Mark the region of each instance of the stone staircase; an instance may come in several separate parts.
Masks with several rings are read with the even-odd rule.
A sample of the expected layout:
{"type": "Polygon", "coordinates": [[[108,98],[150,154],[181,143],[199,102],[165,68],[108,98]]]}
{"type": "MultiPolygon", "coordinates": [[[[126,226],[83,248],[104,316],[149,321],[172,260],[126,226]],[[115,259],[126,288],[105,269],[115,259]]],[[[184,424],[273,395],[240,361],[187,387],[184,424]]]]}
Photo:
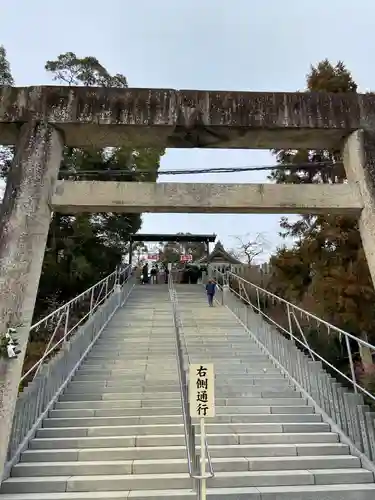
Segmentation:
{"type": "MultiPolygon", "coordinates": [[[[3,483],[0,496],[1,500],[161,499],[194,499],[193,483],[188,474],[175,351],[175,337],[168,290],[164,285],[136,287],[124,308],[117,313],[108,326],[22,457],[21,462],[13,468],[11,477],[3,483]]],[[[359,459],[349,454],[349,450],[330,429],[251,340],[229,311],[221,306],[208,308],[201,286],[179,285],[177,289],[184,333],[191,362],[215,362],[217,415],[213,421],[207,420],[208,443],[215,474],[208,482],[208,499],[213,500],[375,500],[375,488],[373,473],[362,468],[359,459]]]]}

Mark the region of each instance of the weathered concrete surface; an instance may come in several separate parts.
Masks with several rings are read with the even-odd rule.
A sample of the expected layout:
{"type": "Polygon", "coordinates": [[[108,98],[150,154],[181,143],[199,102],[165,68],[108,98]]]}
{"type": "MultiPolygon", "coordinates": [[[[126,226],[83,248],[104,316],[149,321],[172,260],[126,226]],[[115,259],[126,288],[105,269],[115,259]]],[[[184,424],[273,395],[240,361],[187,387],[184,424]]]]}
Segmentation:
{"type": "Polygon", "coordinates": [[[3,335],[8,327],[15,327],[17,331],[16,338],[19,342],[21,353],[17,359],[7,361],[3,363],[0,379],[0,479],[5,460],[21,373],[36,297],[51,217],[50,201],[60,165],[63,145],[60,134],[49,125],[43,124],[37,125],[29,123],[23,126],[20,132],[17,150],[9,175],[0,215],[0,335],[3,335]]]}
{"type": "MultiPolygon", "coordinates": [[[[344,165],[349,182],[358,187],[364,206],[359,219],[359,226],[364,250],[372,279],[375,286],[375,191],[374,187],[375,159],[375,147],[369,147],[369,141],[368,132],[362,131],[355,131],[347,140],[344,149],[344,165]]],[[[373,136],[373,145],[375,146],[375,133],[373,136]]]]}
{"type": "Polygon", "coordinates": [[[88,212],[154,212],[177,213],[317,213],[327,212],[359,214],[362,208],[362,202],[357,190],[347,184],[337,185],[302,185],[246,184],[169,183],[122,182],[78,181],[58,181],[52,201],[53,208],[57,211],[65,213],[88,212]]]}
{"type": "Polygon", "coordinates": [[[17,136],[17,125],[26,121],[46,119],[64,133],[66,144],[73,146],[118,146],[130,143],[134,146],[151,145],[184,148],[198,147],[203,148],[297,148],[301,147],[320,148],[337,146],[342,139],[361,126],[362,116],[372,105],[371,97],[352,94],[201,91],[195,90],[98,88],[46,86],[18,88],[0,87],[0,144],[13,144],[17,136]]]}

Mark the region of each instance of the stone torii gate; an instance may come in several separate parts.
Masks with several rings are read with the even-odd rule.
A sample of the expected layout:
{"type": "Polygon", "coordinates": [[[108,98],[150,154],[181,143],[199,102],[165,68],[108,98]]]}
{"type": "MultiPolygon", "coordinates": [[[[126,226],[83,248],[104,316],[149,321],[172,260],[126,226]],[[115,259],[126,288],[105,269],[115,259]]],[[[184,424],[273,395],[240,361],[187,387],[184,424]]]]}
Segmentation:
{"type": "Polygon", "coordinates": [[[9,327],[16,327],[21,350],[19,358],[5,364],[5,383],[0,381],[0,475],[5,456],[34,306],[52,211],[56,210],[69,213],[105,211],[126,212],[293,213],[349,213],[358,217],[362,239],[372,278],[375,283],[375,96],[350,94],[229,92],[161,89],[120,89],[47,86],[49,87],[0,88],[0,145],[16,145],[16,153],[9,175],[1,211],[0,230],[0,335],[9,327]],[[343,148],[345,167],[349,183],[340,185],[209,184],[85,182],[57,181],[64,143],[71,146],[163,146],[173,148],[330,148],[343,148]]]}

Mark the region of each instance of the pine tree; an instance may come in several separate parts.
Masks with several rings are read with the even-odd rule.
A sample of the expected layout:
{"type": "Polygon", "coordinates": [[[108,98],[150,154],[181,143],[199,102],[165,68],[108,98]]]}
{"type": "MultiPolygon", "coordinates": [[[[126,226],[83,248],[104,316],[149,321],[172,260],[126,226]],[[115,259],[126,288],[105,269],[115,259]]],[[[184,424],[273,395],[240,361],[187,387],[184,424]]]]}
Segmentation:
{"type": "Polygon", "coordinates": [[[4,46],[0,45],[0,86],[10,86],[14,85],[14,80],[11,72],[10,65],[7,59],[7,54],[5,49],[4,46]]]}
{"type": "MultiPolygon", "coordinates": [[[[11,72],[10,65],[7,59],[7,54],[4,46],[0,45],[0,86],[10,86],[14,85],[14,80],[11,72]]],[[[8,168],[12,157],[13,152],[13,148],[8,147],[4,147],[0,145],[0,182],[8,168]]]]}
{"type": "MultiPolygon", "coordinates": [[[[84,214],[69,216],[55,213],[51,224],[39,290],[37,315],[44,314],[52,296],[54,304],[64,302],[90,286],[114,269],[122,260],[128,249],[128,235],[139,230],[142,222],[140,214],[120,214],[114,213],[84,214]]],[[[117,181],[156,181],[163,149],[145,148],[134,149],[129,147],[96,149],[65,147],[59,177],[78,180],[117,181]]],[[[126,88],[128,86],[126,77],[121,74],[111,75],[107,69],[93,56],[79,58],[72,51],[58,56],[56,60],[47,61],[44,69],[52,74],[55,81],[61,84],[126,88]]]]}
{"type": "MultiPolygon", "coordinates": [[[[54,213],[50,227],[38,293],[34,320],[78,294],[112,271],[122,260],[128,249],[128,235],[139,230],[142,222],[140,214],[122,214],[108,213],[71,215],[54,213]]],[[[163,149],[147,148],[106,148],[102,149],[65,147],[60,172],[60,178],[83,180],[118,181],[156,181],[163,149]]],[[[126,88],[128,84],[125,76],[121,74],[112,75],[94,56],[79,58],[72,51],[58,56],[56,60],[47,61],[45,68],[59,84],[126,88]]],[[[4,48],[0,46],[0,85],[13,85],[14,82],[4,48]]],[[[0,148],[0,177],[6,180],[7,173],[12,158],[13,148],[0,148]]]]}
{"type": "MultiPolygon", "coordinates": [[[[373,333],[375,324],[374,291],[363,250],[356,218],[328,215],[311,216],[307,214],[292,224],[286,217],[281,220],[282,236],[294,238],[295,243],[291,249],[281,248],[272,259],[272,286],[289,299],[303,301],[311,297],[315,312],[336,325],[366,339],[368,332],[371,340],[375,341],[373,333]]],[[[283,150],[274,152],[280,165],[294,163],[310,163],[309,168],[279,168],[269,177],[278,183],[343,183],[346,179],[340,151],[313,150],[283,150]]],[[[332,65],[327,59],[312,68],[307,78],[307,91],[327,92],[356,92],[357,87],[350,73],[342,62],[332,65]]]]}

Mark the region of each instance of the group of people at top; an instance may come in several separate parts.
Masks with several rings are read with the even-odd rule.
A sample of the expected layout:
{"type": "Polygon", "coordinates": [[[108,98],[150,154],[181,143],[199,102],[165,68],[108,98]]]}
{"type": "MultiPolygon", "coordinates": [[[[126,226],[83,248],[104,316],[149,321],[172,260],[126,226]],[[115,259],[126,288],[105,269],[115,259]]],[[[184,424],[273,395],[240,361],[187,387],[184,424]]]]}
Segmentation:
{"type": "MultiPolygon", "coordinates": [[[[149,271],[149,267],[147,261],[146,263],[142,269],[141,276],[141,280],[142,284],[146,284],[149,283],[151,277],[151,283],[153,284],[157,284],[158,282],[158,278],[160,271],[158,265],[156,264],[153,265],[149,271]]],[[[164,274],[164,282],[168,284],[169,271],[168,266],[163,265],[162,270],[164,274]]]]}
{"type": "MultiPolygon", "coordinates": [[[[145,284],[149,283],[149,279],[151,276],[151,284],[158,284],[158,276],[160,272],[158,265],[156,264],[153,265],[150,271],[147,261],[142,268],[141,275],[141,283],[145,284]]],[[[216,285],[215,280],[209,279],[206,285],[206,290],[209,307],[213,307],[214,298],[216,290],[216,285]]],[[[162,267],[162,271],[164,274],[164,282],[168,284],[169,271],[168,266],[164,265],[162,267]]]]}

